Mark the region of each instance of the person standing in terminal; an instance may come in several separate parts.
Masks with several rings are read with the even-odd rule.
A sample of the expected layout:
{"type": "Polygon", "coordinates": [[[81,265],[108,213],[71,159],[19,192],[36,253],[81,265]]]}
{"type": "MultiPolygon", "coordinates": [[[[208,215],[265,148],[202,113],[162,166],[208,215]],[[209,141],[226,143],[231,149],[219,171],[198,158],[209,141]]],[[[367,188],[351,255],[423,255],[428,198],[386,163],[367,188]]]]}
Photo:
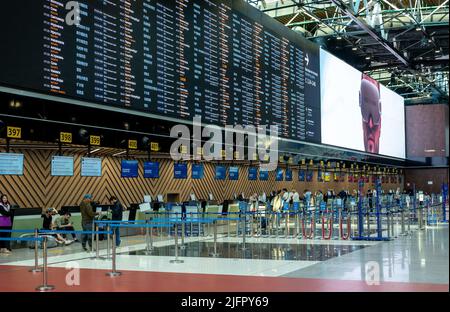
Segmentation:
{"type": "Polygon", "coordinates": [[[305,205],[304,203],[306,210],[309,210],[311,202],[311,192],[307,189],[305,189],[304,192],[303,197],[304,195],[305,205]]]}
{"type": "MultiPolygon", "coordinates": [[[[109,200],[113,206],[112,207],[112,215],[111,219],[114,221],[122,221],[123,217],[123,207],[119,200],[115,196],[111,196],[109,200]]],[[[120,231],[119,227],[116,227],[116,247],[119,247],[121,243],[120,235],[120,231]]]]}
{"type": "MultiPolygon", "coordinates": [[[[93,211],[92,200],[92,195],[90,194],[86,194],[83,199],[83,200],[80,205],[80,210],[82,218],[82,227],[83,231],[92,231],[92,227],[94,218],[98,213],[93,211]]],[[[86,243],[87,241],[89,245],[92,249],[92,244],[91,235],[89,234],[82,234],[82,238],[81,240],[82,246],[85,251],[89,251],[86,247],[86,243]]]]}
{"type": "Polygon", "coordinates": [[[293,210],[295,211],[299,211],[300,207],[300,196],[297,190],[292,190],[292,200],[293,210]]]}
{"type": "Polygon", "coordinates": [[[320,208],[320,207],[322,203],[324,198],[323,194],[321,190],[318,190],[315,194],[315,201],[318,207],[320,208]]]}
{"type": "MultiPolygon", "coordinates": [[[[11,209],[11,205],[10,205],[8,200],[7,195],[3,194],[0,198],[0,230],[12,230],[11,209]]],[[[8,241],[0,241],[0,253],[6,254],[10,254],[11,253],[10,242],[8,241]]],[[[11,233],[6,233],[0,232],[0,237],[5,238],[9,238],[11,237],[11,233]]]]}
{"type": "Polygon", "coordinates": [[[373,193],[371,189],[369,189],[366,194],[368,200],[368,204],[371,211],[373,207],[373,193]]]}

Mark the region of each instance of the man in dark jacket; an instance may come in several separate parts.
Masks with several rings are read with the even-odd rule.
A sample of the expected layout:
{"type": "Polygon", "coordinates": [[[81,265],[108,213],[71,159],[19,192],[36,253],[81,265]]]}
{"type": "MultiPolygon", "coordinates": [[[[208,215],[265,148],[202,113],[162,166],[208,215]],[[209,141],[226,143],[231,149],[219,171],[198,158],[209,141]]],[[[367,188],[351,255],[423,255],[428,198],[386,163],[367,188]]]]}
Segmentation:
{"type": "MultiPolygon", "coordinates": [[[[82,203],[80,205],[80,209],[82,220],[82,227],[83,231],[92,231],[93,220],[98,213],[93,211],[92,200],[92,195],[88,194],[86,194],[83,199],[82,203]]],[[[92,249],[92,242],[91,235],[87,234],[83,234],[81,243],[84,250],[87,251],[89,250],[86,247],[86,243],[87,241],[89,245],[92,249]]]]}
{"type": "MultiPolygon", "coordinates": [[[[110,218],[114,221],[122,221],[123,215],[123,207],[119,200],[114,196],[111,196],[110,201],[112,205],[112,218],[110,218]]],[[[116,227],[116,246],[119,247],[121,242],[120,237],[120,232],[119,227],[116,227]]]]}

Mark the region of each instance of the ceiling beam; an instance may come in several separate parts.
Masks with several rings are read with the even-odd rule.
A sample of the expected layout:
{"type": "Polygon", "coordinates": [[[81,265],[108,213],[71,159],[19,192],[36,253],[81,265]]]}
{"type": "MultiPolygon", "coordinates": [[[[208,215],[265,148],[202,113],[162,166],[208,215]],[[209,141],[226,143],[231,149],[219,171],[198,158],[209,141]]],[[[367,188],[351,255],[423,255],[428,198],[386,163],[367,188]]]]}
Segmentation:
{"type": "Polygon", "coordinates": [[[364,30],[381,45],[398,59],[403,64],[408,67],[410,66],[409,61],[404,57],[386,40],[374,32],[371,27],[356,17],[350,8],[348,8],[346,4],[341,0],[331,0],[336,6],[338,8],[346,15],[364,30]]]}

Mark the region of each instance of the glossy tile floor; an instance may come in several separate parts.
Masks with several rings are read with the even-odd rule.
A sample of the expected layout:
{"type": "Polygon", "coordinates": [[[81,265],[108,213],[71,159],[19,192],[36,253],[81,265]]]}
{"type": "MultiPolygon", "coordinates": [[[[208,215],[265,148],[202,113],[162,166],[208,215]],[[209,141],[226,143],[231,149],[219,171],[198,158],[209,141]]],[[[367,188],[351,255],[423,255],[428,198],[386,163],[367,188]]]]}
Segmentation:
{"type": "MultiPolygon", "coordinates": [[[[117,261],[117,270],[123,272],[122,276],[111,279],[105,276],[105,272],[111,271],[111,260],[95,259],[95,253],[82,252],[80,244],[49,249],[49,282],[57,286],[56,291],[327,291],[448,291],[449,275],[449,260],[448,256],[449,238],[448,225],[438,225],[421,231],[415,230],[410,235],[402,236],[388,242],[343,241],[309,240],[289,238],[247,238],[245,253],[241,249],[242,238],[219,236],[217,246],[219,257],[211,257],[210,253],[214,250],[212,236],[185,238],[186,248],[179,250],[178,257],[184,263],[170,263],[175,258],[174,239],[165,237],[154,237],[153,251],[147,254],[143,236],[126,237],[118,250],[117,261]],[[74,267],[81,268],[79,286],[68,286],[65,281],[68,270],[74,267]]],[[[0,291],[32,291],[41,281],[41,273],[29,273],[28,269],[34,265],[34,250],[24,248],[14,251],[12,255],[0,255],[0,291]]],[[[100,243],[100,256],[106,257],[105,242],[100,243]]]]}

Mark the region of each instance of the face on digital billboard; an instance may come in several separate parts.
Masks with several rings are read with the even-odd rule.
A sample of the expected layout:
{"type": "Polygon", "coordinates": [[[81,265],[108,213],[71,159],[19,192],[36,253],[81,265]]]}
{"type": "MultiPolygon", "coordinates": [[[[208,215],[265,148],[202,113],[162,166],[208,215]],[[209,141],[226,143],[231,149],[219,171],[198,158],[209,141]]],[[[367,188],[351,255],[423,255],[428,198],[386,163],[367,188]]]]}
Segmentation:
{"type": "Polygon", "coordinates": [[[401,158],[405,158],[405,126],[404,99],[400,96],[375,80],[352,67],[326,51],[321,50],[321,122],[322,126],[321,133],[322,143],[371,153],[401,158]]]}

